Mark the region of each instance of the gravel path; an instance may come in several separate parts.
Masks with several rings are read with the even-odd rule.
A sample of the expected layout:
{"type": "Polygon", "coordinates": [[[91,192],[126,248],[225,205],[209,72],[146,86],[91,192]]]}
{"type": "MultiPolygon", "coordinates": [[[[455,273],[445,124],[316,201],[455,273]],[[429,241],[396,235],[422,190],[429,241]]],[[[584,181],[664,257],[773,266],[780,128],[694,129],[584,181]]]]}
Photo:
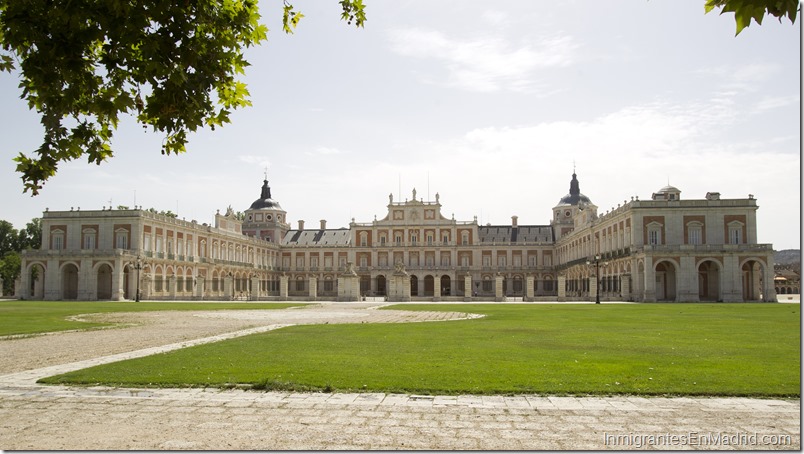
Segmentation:
{"type": "Polygon", "coordinates": [[[37,378],[83,367],[295,324],[326,323],[386,323],[467,318],[465,313],[377,311],[374,304],[334,303],[274,311],[216,311],[140,313],[95,315],[91,318],[135,325],[124,328],[64,333],[0,341],[0,449],[29,450],[182,450],[459,449],[503,450],[508,449],[773,449],[800,450],[800,399],[589,397],[511,396],[423,396],[374,393],[350,394],[258,392],[233,390],[88,388],[36,385],[37,378]]]}

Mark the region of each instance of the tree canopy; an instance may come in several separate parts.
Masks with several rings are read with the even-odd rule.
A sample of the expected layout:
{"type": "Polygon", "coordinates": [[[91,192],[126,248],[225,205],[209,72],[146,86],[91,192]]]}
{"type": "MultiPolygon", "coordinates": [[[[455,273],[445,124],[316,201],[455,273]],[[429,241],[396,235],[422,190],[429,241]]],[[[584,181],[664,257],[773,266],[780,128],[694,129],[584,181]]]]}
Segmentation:
{"type": "Polygon", "coordinates": [[[788,17],[791,23],[795,23],[799,7],[799,0],[706,0],[705,7],[705,12],[708,13],[717,8],[721,8],[721,14],[731,12],[735,13],[736,31],[737,36],[744,29],[750,25],[752,19],[761,25],[766,14],[777,17],[781,23],[783,17],[788,17]]]}
{"type": "MultiPolygon", "coordinates": [[[[161,152],[167,154],[185,152],[189,133],[204,127],[214,128],[229,123],[232,110],[250,105],[248,88],[238,78],[249,64],[244,57],[244,50],[265,40],[268,29],[261,24],[256,0],[188,0],[176,2],[157,0],[73,0],[67,3],[48,0],[0,0],[0,71],[19,71],[21,96],[41,117],[44,134],[42,144],[29,156],[21,152],[15,159],[25,191],[36,195],[48,179],[56,174],[59,163],[85,157],[91,163],[99,164],[113,155],[111,142],[122,115],[131,113],[142,126],[164,134],[161,152]]],[[[341,0],[342,19],[361,27],[365,21],[363,0],[341,0]]],[[[304,16],[285,0],[283,19],[284,31],[290,34],[304,16]]]]}
{"type": "Polygon", "coordinates": [[[17,231],[10,222],[4,220],[0,220],[0,279],[2,279],[2,288],[0,288],[0,295],[5,295],[13,293],[14,283],[21,271],[21,260],[19,252],[26,249],[40,249],[42,236],[41,219],[35,217],[23,228],[17,231]]]}

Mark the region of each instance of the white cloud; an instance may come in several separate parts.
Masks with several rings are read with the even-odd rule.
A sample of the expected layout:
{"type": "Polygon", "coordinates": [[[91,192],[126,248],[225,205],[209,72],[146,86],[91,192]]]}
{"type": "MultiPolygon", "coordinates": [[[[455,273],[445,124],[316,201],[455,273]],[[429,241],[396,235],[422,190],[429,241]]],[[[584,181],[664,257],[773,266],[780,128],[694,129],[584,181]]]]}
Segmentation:
{"type": "Polygon", "coordinates": [[[308,152],[305,154],[312,155],[320,155],[324,156],[339,155],[344,153],[339,148],[319,146],[312,152],[308,152]]]}
{"type": "Polygon", "coordinates": [[[577,45],[570,36],[558,36],[539,40],[536,45],[530,44],[515,45],[500,37],[488,36],[466,40],[453,39],[440,32],[413,28],[392,30],[389,34],[392,49],[400,55],[440,61],[447,74],[439,83],[450,87],[479,92],[514,91],[532,91],[540,87],[535,73],[538,69],[564,67],[574,63],[577,45]]]}
{"type": "Polygon", "coordinates": [[[258,165],[261,167],[271,167],[271,162],[269,158],[265,156],[253,155],[239,155],[238,158],[239,160],[248,164],[253,164],[258,165]]]}
{"type": "Polygon", "coordinates": [[[799,102],[799,98],[795,96],[766,96],[758,101],[755,106],[755,109],[760,112],[774,109],[783,107],[799,102]]]}

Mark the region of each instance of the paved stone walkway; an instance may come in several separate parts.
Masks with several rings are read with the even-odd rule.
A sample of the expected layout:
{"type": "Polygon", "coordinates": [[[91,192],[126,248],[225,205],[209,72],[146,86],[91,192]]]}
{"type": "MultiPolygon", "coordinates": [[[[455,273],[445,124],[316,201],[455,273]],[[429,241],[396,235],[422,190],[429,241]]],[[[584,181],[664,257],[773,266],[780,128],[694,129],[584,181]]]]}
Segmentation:
{"type": "MultiPolygon", "coordinates": [[[[800,400],[729,398],[561,397],[553,396],[427,396],[369,393],[297,393],[204,389],[132,389],[97,387],[40,386],[35,383],[38,378],[131,357],[136,357],[284,326],[278,322],[231,333],[13,373],[0,376],[0,449],[29,450],[220,450],[466,449],[498,450],[591,449],[771,449],[800,450],[800,400]]],[[[343,306],[333,306],[333,320],[343,321],[343,306]]],[[[287,321],[307,311],[296,309],[287,321]]],[[[377,316],[399,319],[403,314],[377,316]]],[[[238,317],[235,313],[208,316],[238,317]]],[[[324,315],[327,306],[315,310],[324,315]]],[[[328,317],[316,316],[322,324],[328,317]]]]}

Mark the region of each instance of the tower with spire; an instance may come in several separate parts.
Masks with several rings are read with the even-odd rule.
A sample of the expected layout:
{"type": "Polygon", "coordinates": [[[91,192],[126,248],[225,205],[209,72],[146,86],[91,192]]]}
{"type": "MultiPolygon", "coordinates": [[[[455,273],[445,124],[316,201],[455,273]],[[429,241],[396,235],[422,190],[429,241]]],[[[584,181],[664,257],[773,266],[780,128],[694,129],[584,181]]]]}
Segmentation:
{"type": "Polygon", "coordinates": [[[244,234],[273,242],[280,242],[290,227],[287,221],[287,212],[285,212],[277,201],[272,198],[271,191],[267,177],[267,169],[261,190],[260,197],[254,201],[248,209],[244,212],[245,217],[242,228],[244,234]]]}
{"type": "Polygon", "coordinates": [[[570,232],[576,227],[576,216],[580,214],[585,214],[588,221],[597,218],[597,206],[593,204],[589,198],[580,192],[580,187],[574,167],[568,195],[561,198],[557,205],[553,207],[553,216],[551,222],[555,241],[558,241],[561,237],[570,232]]]}

